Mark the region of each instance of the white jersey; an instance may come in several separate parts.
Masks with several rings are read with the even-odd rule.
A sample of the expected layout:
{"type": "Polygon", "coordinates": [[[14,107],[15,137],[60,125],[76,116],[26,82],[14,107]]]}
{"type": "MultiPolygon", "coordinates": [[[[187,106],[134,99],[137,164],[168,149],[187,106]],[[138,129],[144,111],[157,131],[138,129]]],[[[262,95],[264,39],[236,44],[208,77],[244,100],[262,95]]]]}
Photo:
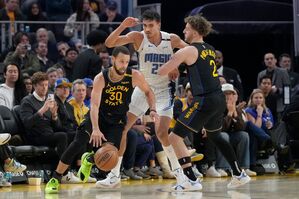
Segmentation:
{"type": "Polygon", "coordinates": [[[144,38],[138,50],[139,56],[139,68],[140,72],[144,75],[147,82],[148,82],[152,89],[169,89],[169,81],[170,83],[168,76],[163,76],[157,75],[157,71],[162,65],[168,61],[173,54],[173,50],[171,45],[170,34],[162,31],[160,31],[162,39],[161,38],[161,43],[157,46],[156,46],[149,41],[143,30],[142,32],[144,38]]]}

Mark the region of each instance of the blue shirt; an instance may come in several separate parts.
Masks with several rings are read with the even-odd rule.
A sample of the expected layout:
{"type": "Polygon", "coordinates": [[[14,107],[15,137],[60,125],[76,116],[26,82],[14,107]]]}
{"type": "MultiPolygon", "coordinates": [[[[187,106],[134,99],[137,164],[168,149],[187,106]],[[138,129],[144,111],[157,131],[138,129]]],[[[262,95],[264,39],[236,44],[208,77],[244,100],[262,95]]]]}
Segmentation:
{"type": "MultiPolygon", "coordinates": [[[[264,130],[268,130],[268,128],[266,127],[266,123],[269,119],[274,126],[274,121],[273,116],[270,110],[270,109],[267,108],[267,111],[264,110],[262,114],[262,124],[261,128],[264,130]]],[[[257,119],[257,112],[255,108],[247,107],[245,110],[245,112],[250,114],[253,118],[257,119]]]]}

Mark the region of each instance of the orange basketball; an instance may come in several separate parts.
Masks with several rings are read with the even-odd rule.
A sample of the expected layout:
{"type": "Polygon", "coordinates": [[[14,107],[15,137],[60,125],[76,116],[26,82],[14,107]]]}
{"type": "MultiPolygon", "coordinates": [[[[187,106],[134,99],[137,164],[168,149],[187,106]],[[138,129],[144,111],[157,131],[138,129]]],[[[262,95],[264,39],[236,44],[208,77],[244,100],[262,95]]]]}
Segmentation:
{"type": "Polygon", "coordinates": [[[117,165],[119,156],[118,155],[118,149],[114,146],[110,144],[105,144],[99,149],[98,149],[94,156],[94,161],[97,167],[102,170],[105,171],[109,171],[111,170],[117,165]]]}

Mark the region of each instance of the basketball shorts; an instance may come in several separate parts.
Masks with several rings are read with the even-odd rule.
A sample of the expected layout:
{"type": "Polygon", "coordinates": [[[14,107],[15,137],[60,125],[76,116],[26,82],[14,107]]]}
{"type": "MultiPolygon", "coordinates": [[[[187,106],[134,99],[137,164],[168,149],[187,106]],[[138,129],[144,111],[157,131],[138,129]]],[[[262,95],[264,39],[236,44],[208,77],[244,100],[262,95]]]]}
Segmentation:
{"type": "MultiPolygon", "coordinates": [[[[173,116],[173,100],[171,96],[170,89],[153,89],[154,95],[155,93],[156,104],[157,114],[158,112],[159,116],[164,116],[172,118],[173,116]]],[[[146,112],[149,108],[149,106],[147,102],[146,97],[143,91],[142,91],[137,87],[136,87],[133,92],[131,102],[129,106],[129,112],[139,117],[145,114],[146,112]]]]}
{"type": "Polygon", "coordinates": [[[225,95],[220,91],[206,96],[195,96],[193,102],[178,118],[174,128],[173,132],[183,138],[185,138],[191,131],[196,133],[200,131],[204,128],[209,132],[214,132],[218,131],[222,129],[223,115],[226,108],[225,95]]]}

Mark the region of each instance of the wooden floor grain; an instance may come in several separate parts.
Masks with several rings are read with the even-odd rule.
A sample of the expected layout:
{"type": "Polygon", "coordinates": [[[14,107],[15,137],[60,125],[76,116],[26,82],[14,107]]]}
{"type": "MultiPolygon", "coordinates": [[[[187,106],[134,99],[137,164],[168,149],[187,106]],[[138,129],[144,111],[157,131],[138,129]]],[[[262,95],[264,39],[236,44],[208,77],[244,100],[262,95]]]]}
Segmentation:
{"type": "Polygon", "coordinates": [[[278,175],[271,175],[252,178],[252,180],[249,184],[239,188],[231,190],[229,190],[225,187],[231,178],[222,178],[218,179],[214,178],[204,178],[202,182],[203,186],[202,192],[174,193],[170,192],[170,187],[176,182],[173,180],[164,180],[160,179],[156,180],[126,181],[122,181],[122,188],[118,190],[104,190],[96,188],[94,184],[67,184],[61,185],[61,189],[59,194],[49,195],[44,193],[44,184],[40,186],[30,186],[25,184],[15,185],[9,188],[0,188],[0,199],[21,199],[26,198],[35,199],[75,199],[79,198],[98,199],[195,199],[230,198],[235,199],[266,198],[272,199],[299,198],[299,174],[280,176],[278,175]]]}

